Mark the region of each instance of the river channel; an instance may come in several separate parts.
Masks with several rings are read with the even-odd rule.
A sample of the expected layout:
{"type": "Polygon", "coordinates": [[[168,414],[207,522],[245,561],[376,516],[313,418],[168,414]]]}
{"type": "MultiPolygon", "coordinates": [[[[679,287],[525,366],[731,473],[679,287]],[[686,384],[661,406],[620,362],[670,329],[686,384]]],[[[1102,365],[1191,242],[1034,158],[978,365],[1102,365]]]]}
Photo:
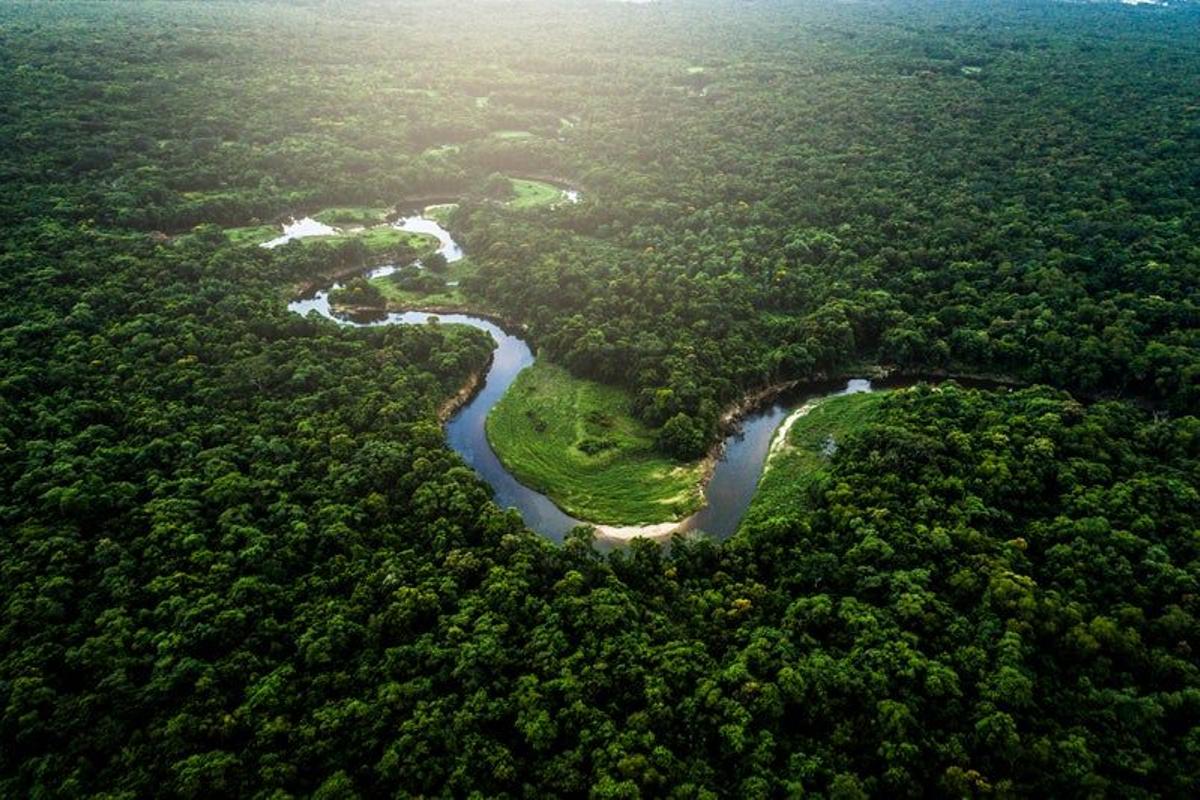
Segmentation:
{"type": "MultiPolygon", "coordinates": [[[[489,319],[467,314],[416,311],[390,312],[368,319],[356,319],[336,314],[330,306],[329,293],[341,285],[336,283],[289,303],[289,310],[304,315],[314,312],[349,327],[428,323],[434,316],[443,324],[463,324],[488,332],[497,344],[482,389],[447,422],[446,429],[447,443],[492,487],[496,504],[517,509],[531,529],[559,542],[572,528],[585,523],[566,514],[545,495],[521,484],[501,463],[488,442],[485,432],[486,417],[522,370],[533,363],[534,355],[526,342],[489,319]]],[[[753,496],[777,427],[794,409],[815,398],[873,390],[872,382],[861,378],[791,392],[742,419],[736,432],[726,437],[709,483],[705,488],[706,505],[699,512],[671,527],[672,531],[699,531],[721,540],[735,533],[753,496]]],[[[433,219],[418,215],[397,219],[396,227],[437,236],[440,250],[449,262],[462,258],[462,250],[447,231],[433,219]]],[[[392,264],[364,271],[368,278],[390,274],[398,268],[392,264]]],[[[606,537],[602,526],[600,539],[619,540],[633,533],[628,528],[606,537]]],[[[655,534],[662,539],[664,526],[656,526],[655,534]]]]}

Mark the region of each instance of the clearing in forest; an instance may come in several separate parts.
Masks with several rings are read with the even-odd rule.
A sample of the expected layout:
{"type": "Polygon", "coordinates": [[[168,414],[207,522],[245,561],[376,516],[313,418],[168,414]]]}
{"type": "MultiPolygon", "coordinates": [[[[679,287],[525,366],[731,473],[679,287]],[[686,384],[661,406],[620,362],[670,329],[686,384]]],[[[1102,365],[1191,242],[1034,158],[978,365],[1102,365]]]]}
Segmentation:
{"type": "Polygon", "coordinates": [[[422,268],[414,264],[403,266],[393,273],[373,278],[369,281],[378,288],[391,307],[396,309],[419,308],[432,308],[441,310],[459,308],[465,310],[486,311],[487,307],[479,299],[469,300],[463,292],[460,284],[462,280],[474,274],[478,267],[468,258],[463,258],[438,269],[422,268]]]}
{"type": "Polygon", "coordinates": [[[629,394],[618,388],[574,377],[563,368],[541,359],[521,373],[487,418],[487,436],[501,462],[523,483],[544,493],[569,514],[590,522],[630,525],[665,522],[683,518],[703,505],[700,488],[703,466],[700,462],[680,463],[657,451],[652,430],[631,415],[629,394]]]}
{"type": "Polygon", "coordinates": [[[516,209],[525,209],[550,206],[566,200],[566,192],[559,187],[546,182],[521,178],[511,178],[513,198],[507,201],[507,205],[516,209]]]}

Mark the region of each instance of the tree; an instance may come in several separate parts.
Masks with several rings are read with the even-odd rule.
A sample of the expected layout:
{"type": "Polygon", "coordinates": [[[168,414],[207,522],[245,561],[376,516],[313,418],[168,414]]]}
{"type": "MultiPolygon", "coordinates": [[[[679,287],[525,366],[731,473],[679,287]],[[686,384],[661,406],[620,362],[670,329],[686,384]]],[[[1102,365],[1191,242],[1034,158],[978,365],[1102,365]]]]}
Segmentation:
{"type": "Polygon", "coordinates": [[[503,201],[510,199],[514,196],[514,190],[511,179],[499,173],[494,173],[489,176],[484,185],[483,190],[484,196],[492,200],[503,201]]]}
{"type": "Polygon", "coordinates": [[[448,267],[448,263],[445,255],[440,252],[435,252],[421,258],[421,264],[424,268],[431,271],[440,273],[445,271],[448,267]]]}
{"type": "Polygon", "coordinates": [[[707,438],[703,429],[690,417],[681,411],[671,417],[661,428],[658,435],[659,447],[665,452],[681,460],[690,460],[700,457],[704,453],[707,438]]]}

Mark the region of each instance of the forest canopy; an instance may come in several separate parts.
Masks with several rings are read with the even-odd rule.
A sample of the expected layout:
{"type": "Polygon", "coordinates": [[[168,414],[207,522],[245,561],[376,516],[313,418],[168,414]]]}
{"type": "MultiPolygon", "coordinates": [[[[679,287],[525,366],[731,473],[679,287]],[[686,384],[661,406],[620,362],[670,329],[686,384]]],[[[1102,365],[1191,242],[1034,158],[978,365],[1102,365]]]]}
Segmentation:
{"type": "MultiPolygon", "coordinates": [[[[0,4],[0,583],[0,795],[16,797],[588,796],[593,797],[1197,796],[1200,792],[1200,313],[1200,36],[1197,4],[1006,2],[735,3],[724,0],[321,3],[65,2],[0,4]],[[446,202],[445,220],[470,257],[453,298],[511,322],[548,361],[620,392],[662,457],[696,458],[717,440],[722,412],[749,391],[881,365],[912,374],[1000,377],[1016,391],[919,384],[875,401],[820,469],[766,501],[730,540],[638,541],[605,555],[584,527],[557,545],[537,535],[447,446],[438,412],[489,363],[488,335],[446,323],[355,330],[286,310],[299,288],[417,249],[344,238],[263,249],[260,237],[294,215],[340,210],[339,225],[446,202]],[[548,188],[570,185],[582,199],[567,203],[548,188]]],[[[367,307],[448,287],[437,259],[385,286],[349,280],[342,301],[367,307]]]]}

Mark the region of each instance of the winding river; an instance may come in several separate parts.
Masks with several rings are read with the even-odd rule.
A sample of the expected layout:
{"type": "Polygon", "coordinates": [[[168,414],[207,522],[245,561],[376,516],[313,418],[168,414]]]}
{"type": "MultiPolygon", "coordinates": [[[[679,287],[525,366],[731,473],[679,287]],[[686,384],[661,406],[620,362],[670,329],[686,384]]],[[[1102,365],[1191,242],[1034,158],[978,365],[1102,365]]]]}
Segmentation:
{"type": "MultiPolygon", "coordinates": [[[[412,311],[383,313],[369,319],[352,319],[334,313],[329,302],[329,292],[341,286],[337,283],[289,303],[289,310],[305,315],[314,312],[346,326],[369,326],[426,323],[436,316],[442,324],[465,324],[488,332],[497,343],[492,362],[481,390],[451,418],[446,427],[447,443],[492,486],[497,505],[516,508],[530,528],[558,542],[573,528],[583,523],[562,511],[545,495],[521,484],[503,467],[487,440],[484,427],[487,415],[508,389],[519,372],[535,361],[528,344],[490,320],[467,314],[412,311]]],[[[597,526],[600,544],[618,542],[640,532],[661,538],[674,531],[699,531],[721,540],[735,533],[752,498],[777,428],[796,408],[815,398],[873,390],[871,381],[856,379],[844,383],[810,387],[809,391],[792,393],[743,418],[737,432],[724,439],[722,454],[705,489],[706,506],[680,523],[637,529],[597,526]]],[[[403,218],[394,223],[408,230],[436,235],[440,243],[439,251],[451,262],[462,257],[462,251],[445,229],[432,219],[416,216],[403,218]]],[[[394,273],[396,266],[383,266],[366,271],[368,278],[394,273]]]]}

